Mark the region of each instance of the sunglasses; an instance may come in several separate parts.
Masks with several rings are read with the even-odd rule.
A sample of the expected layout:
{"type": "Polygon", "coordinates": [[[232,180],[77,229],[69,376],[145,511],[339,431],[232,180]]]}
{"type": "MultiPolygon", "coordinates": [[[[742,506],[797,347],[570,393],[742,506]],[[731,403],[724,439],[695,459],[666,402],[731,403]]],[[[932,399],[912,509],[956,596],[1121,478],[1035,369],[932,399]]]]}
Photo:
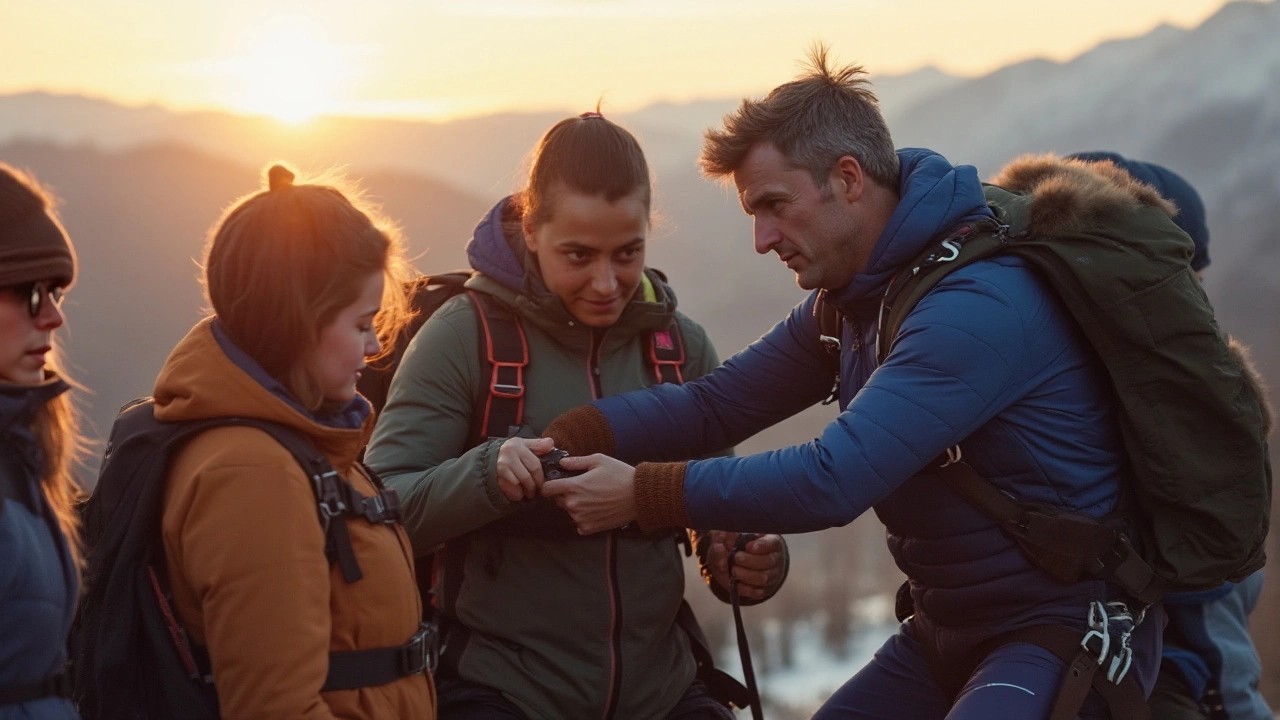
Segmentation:
{"type": "Polygon", "coordinates": [[[12,286],[5,289],[21,299],[27,299],[29,315],[33,318],[37,318],[48,301],[56,307],[60,307],[64,294],[64,289],[59,286],[53,286],[43,282],[35,282],[28,284],[12,286]]]}

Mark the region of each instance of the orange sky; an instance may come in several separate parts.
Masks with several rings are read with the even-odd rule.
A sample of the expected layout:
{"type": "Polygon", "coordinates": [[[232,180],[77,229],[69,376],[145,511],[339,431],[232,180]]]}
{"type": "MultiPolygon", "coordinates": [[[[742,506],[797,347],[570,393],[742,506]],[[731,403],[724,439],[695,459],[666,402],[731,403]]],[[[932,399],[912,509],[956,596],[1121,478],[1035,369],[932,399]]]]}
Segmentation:
{"type": "Polygon", "coordinates": [[[94,95],[129,104],[158,103],[174,109],[224,109],[301,121],[319,113],[441,118],[501,110],[558,109],[592,104],[603,95],[607,107],[623,112],[657,101],[755,94],[791,77],[809,42],[827,40],[841,60],[862,62],[874,73],[900,73],[931,64],[958,74],[975,75],[1027,57],[1070,58],[1107,39],[1143,34],[1162,22],[1192,27],[1217,10],[1224,0],[1027,0],[999,3],[928,0],[477,0],[440,1],[222,0],[216,3],[162,0],[0,0],[0,93],[39,90],[94,95]]]}

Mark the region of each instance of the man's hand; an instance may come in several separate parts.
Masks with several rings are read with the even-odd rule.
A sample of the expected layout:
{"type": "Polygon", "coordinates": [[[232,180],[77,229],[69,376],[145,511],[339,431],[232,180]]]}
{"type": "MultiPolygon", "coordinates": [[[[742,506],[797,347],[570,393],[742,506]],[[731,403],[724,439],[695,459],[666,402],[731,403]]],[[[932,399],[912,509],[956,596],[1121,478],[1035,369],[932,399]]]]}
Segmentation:
{"type": "MultiPolygon", "coordinates": [[[[739,594],[744,599],[759,600],[770,596],[784,576],[786,561],[783,542],[780,536],[771,534],[761,536],[747,543],[745,550],[736,552],[734,556],[733,577],[739,581],[739,594]]],[[[713,579],[726,590],[730,589],[728,559],[738,539],[738,533],[719,531],[711,531],[712,538],[707,557],[708,569],[713,579]]]]}
{"type": "Polygon", "coordinates": [[[554,497],[558,505],[569,513],[577,525],[580,533],[585,535],[624,527],[636,519],[635,480],[635,468],[605,455],[596,454],[583,457],[568,457],[561,460],[560,465],[563,469],[584,473],[573,477],[547,481],[541,486],[544,497],[554,497]]]}
{"type": "Polygon", "coordinates": [[[554,449],[554,441],[550,438],[529,439],[521,438],[507,438],[500,447],[496,464],[498,487],[509,500],[516,502],[535,499],[543,486],[544,480],[539,456],[547,453],[554,449]]]}

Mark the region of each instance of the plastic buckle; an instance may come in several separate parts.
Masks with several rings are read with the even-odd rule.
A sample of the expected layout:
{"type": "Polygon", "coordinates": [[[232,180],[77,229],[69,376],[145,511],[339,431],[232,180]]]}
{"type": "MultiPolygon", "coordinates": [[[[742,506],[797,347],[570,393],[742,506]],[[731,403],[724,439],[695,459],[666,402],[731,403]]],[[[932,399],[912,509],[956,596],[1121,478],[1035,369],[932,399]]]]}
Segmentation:
{"type": "Polygon", "coordinates": [[[435,625],[428,623],[420,623],[418,632],[400,649],[400,668],[403,675],[408,676],[422,673],[424,670],[433,674],[438,664],[438,646],[436,629],[435,625]]]}
{"type": "Polygon", "coordinates": [[[516,399],[523,397],[524,393],[523,380],[523,363],[507,363],[494,361],[492,370],[490,387],[492,395],[498,397],[516,399]],[[499,373],[504,368],[514,368],[516,372],[515,383],[505,383],[499,382],[499,373]]]}
{"type": "Polygon", "coordinates": [[[329,520],[339,516],[346,512],[348,507],[343,501],[339,488],[340,475],[334,470],[330,470],[320,475],[316,475],[312,480],[319,490],[317,494],[320,498],[318,504],[320,511],[325,518],[326,528],[329,520]]]}
{"type": "Polygon", "coordinates": [[[394,524],[400,519],[400,512],[398,494],[394,488],[386,488],[374,496],[365,498],[362,503],[364,516],[367,521],[373,524],[394,524]]]}
{"type": "Polygon", "coordinates": [[[1108,630],[1108,616],[1102,602],[1094,601],[1090,603],[1088,618],[1089,629],[1084,636],[1081,642],[1081,647],[1087,652],[1094,652],[1090,645],[1090,641],[1096,638],[1101,643],[1101,648],[1097,653],[1097,662],[1100,666],[1109,655],[1111,639],[1108,630]]]}

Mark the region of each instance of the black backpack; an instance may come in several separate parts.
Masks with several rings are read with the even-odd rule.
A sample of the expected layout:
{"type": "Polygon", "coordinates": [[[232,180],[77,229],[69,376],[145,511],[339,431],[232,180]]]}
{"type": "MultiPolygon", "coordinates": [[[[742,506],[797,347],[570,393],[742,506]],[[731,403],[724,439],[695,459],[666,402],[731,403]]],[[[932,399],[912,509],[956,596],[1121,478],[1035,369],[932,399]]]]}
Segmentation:
{"type": "MultiPolygon", "coordinates": [[[[363,372],[357,387],[379,413],[385,405],[391,381],[410,341],[432,313],[453,297],[467,291],[480,328],[478,353],[482,366],[481,376],[490,378],[482,413],[478,413],[471,435],[475,444],[493,437],[506,437],[523,422],[524,370],[529,362],[528,344],[516,311],[488,294],[466,290],[465,284],[473,275],[467,270],[417,278],[407,286],[416,318],[394,341],[390,352],[363,372]]],[[[415,557],[415,567],[427,617],[448,627],[441,663],[448,668],[465,645],[465,629],[437,612],[442,608],[449,611],[461,587],[461,565],[466,549],[466,537],[451,541],[435,552],[415,557]]],[[[698,669],[697,677],[707,685],[711,696],[725,704],[744,709],[752,705],[753,695],[743,684],[715,667],[714,655],[688,603],[683,601],[676,622],[687,633],[698,669]]],[[[519,536],[575,538],[580,536],[570,517],[549,500],[538,500],[523,512],[512,514],[487,526],[483,531],[519,536]]],[[[659,383],[683,383],[682,367],[686,359],[682,335],[675,319],[666,330],[647,333],[646,359],[659,383]]],[[[693,552],[686,533],[681,531],[686,557],[693,552]]]]}
{"type": "MultiPolygon", "coordinates": [[[[153,402],[147,398],[124,407],[113,425],[95,490],[81,510],[87,555],[81,599],[71,639],[72,674],[75,697],[86,720],[118,718],[157,720],[173,718],[219,718],[217,695],[207,654],[190,640],[173,613],[160,526],[169,461],[186,442],[204,430],[228,424],[259,428],[289,450],[312,481],[316,493],[318,521],[326,534],[326,555],[341,566],[345,582],[357,582],[362,576],[347,530],[347,517],[358,517],[372,523],[396,523],[399,519],[398,498],[370,473],[380,492],[366,497],[333,470],[326,458],[302,435],[282,425],[242,417],[169,424],[155,419],[153,402]]],[[[402,646],[330,654],[329,674],[323,690],[340,690],[382,684],[429,669],[434,661],[435,629],[425,624],[402,646]]]]}

